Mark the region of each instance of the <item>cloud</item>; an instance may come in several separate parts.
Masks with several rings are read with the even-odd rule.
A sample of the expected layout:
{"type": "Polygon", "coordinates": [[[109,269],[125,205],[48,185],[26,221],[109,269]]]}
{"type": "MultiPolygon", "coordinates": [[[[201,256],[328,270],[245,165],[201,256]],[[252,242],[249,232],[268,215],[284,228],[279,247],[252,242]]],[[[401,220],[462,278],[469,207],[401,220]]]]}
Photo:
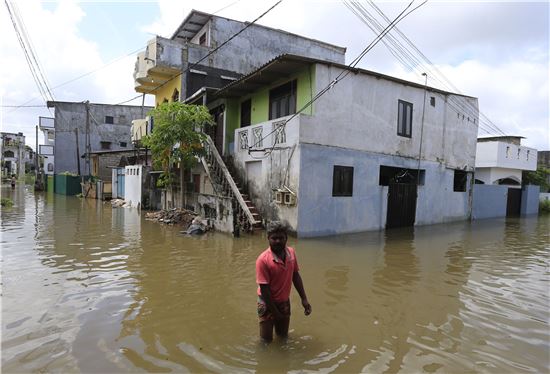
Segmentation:
{"type": "MultiPolygon", "coordinates": [[[[24,21],[27,31],[51,88],[69,80],[97,69],[105,65],[100,53],[101,46],[92,40],[87,40],[79,35],[79,27],[87,15],[77,2],[61,1],[55,5],[54,10],[46,10],[41,1],[35,0],[13,3],[24,21]]],[[[132,74],[136,57],[132,56],[123,59],[95,73],[52,91],[56,101],[67,101],[118,102],[136,96],[132,74]]],[[[5,37],[0,38],[0,47],[3,57],[3,69],[0,69],[0,87],[1,105],[19,105],[33,99],[28,105],[37,105],[44,104],[43,98],[39,95],[5,7],[0,15],[0,31],[5,37]]],[[[3,131],[25,133],[27,143],[35,149],[35,126],[38,122],[38,116],[52,116],[46,108],[23,108],[16,110],[12,108],[2,108],[1,123],[3,131]]],[[[43,136],[39,133],[39,143],[43,136]]]]}
{"type": "MultiPolygon", "coordinates": [[[[494,2],[463,2],[431,1],[404,19],[398,26],[421,51],[465,94],[478,97],[481,111],[506,132],[526,136],[525,144],[541,149],[549,149],[548,121],[549,29],[548,12],[550,4],[543,1],[534,3],[494,2]]],[[[51,86],[96,69],[104,64],[100,51],[107,47],[90,38],[85,38],[78,32],[87,16],[82,4],[63,0],[48,6],[38,0],[18,1],[17,3],[51,86]]],[[[261,24],[347,47],[347,62],[351,61],[374,38],[374,34],[339,1],[325,0],[306,1],[284,1],[258,22],[261,24]]],[[[170,37],[191,9],[212,12],[220,10],[219,15],[243,21],[251,21],[271,6],[276,1],[220,0],[206,2],[158,0],[158,14],[152,13],[150,21],[140,25],[112,22],[115,27],[136,27],[136,35],[142,31],[170,37]]],[[[132,75],[135,57],[131,56],[87,77],[55,90],[55,99],[77,101],[87,99],[98,102],[119,102],[136,95],[132,75]]],[[[4,69],[0,69],[0,93],[3,105],[20,104],[32,98],[39,98],[5,8],[0,14],[0,30],[3,36],[0,40],[4,69]]],[[[361,67],[423,83],[422,77],[404,69],[380,42],[361,62],[361,67]]],[[[32,140],[38,115],[49,115],[46,109],[26,109],[13,112],[3,108],[1,121],[4,131],[24,131],[32,140]]],[[[377,3],[390,19],[394,17],[407,5],[402,2],[377,3]]],[[[120,54],[127,53],[127,46],[139,44],[139,40],[132,39],[120,46],[120,54]]],[[[121,44],[119,36],[111,42],[121,44]]],[[[133,8],[128,6],[129,17],[133,8]]]]}

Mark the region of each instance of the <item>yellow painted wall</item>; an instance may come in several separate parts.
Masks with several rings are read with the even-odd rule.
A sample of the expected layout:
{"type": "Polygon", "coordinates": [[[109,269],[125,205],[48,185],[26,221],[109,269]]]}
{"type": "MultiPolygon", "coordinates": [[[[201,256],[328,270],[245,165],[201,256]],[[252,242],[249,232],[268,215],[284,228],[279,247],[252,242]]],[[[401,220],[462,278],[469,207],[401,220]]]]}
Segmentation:
{"type": "Polygon", "coordinates": [[[181,97],[182,88],[181,90],[182,75],[181,75],[171,80],[164,85],[153,92],[155,95],[155,105],[157,106],[164,102],[165,99],[169,102],[172,102],[172,96],[174,92],[174,89],[177,89],[181,97]]]}

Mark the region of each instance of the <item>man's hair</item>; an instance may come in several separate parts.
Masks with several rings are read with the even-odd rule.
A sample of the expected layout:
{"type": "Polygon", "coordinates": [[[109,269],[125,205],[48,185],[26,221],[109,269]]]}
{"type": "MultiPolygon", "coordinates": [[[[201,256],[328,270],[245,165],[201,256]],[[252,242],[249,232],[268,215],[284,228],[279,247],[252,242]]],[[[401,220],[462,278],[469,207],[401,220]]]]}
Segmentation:
{"type": "Polygon", "coordinates": [[[283,233],[287,235],[288,228],[287,228],[286,224],[283,223],[279,221],[273,221],[268,224],[267,229],[267,235],[269,236],[276,233],[283,233]]]}

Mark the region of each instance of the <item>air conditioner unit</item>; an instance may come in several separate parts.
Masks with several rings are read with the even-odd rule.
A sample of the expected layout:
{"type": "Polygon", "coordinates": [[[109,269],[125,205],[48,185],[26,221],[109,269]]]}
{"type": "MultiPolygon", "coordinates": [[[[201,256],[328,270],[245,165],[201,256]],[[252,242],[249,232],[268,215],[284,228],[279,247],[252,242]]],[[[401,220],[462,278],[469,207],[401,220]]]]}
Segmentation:
{"type": "Polygon", "coordinates": [[[274,194],[274,201],[279,204],[283,204],[284,201],[283,194],[284,196],[283,192],[279,191],[275,191],[274,194]]]}
{"type": "Polygon", "coordinates": [[[295,205],[296,203],[296,196],[290,193],[285,193],[284,196],[284,204],[287,205],[295,205]]]}

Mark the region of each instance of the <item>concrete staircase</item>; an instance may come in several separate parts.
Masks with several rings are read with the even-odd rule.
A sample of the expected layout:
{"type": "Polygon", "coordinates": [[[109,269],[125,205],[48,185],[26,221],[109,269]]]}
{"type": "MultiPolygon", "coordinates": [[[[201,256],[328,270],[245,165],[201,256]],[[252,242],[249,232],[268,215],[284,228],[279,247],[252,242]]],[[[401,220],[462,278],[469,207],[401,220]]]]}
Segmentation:
{"type": "Polygon", "coordinates": [[[240,230],[250,232],[263,229],[262,218],[246,192],[242,184],[234,182],[236,174],[232,168],[232,174],[217,150],[211,138],[207,136],[205,144],[206,155],[200,159],[217,195],[232,198],[235,207],[234,218],[237,220],[240,230]]]}

